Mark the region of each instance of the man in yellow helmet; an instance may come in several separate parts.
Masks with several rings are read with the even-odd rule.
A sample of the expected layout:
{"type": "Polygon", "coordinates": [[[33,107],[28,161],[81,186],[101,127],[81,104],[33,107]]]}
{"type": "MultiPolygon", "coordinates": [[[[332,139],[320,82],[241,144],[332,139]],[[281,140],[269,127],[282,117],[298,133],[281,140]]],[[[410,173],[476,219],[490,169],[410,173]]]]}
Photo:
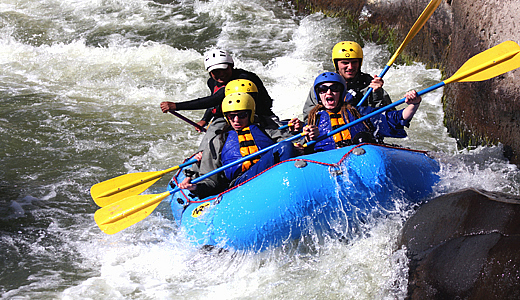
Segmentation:
{"type": "MultiPolygon", "coordinates": [[[[227,122],[226,126],[219,135],[213,137],[207,144],[207,148],[203,150],[199,168],[192,168],[197,171],[199,177],[218,168],[261,150],[293,135],[277,129],[268,129],[255,122],[255,101],[249,94],[237,92],[227,95],[222,102],[222,111],[227,122]]],[[[303,147],[299,146],[295,147],[291,142],[281,142],[275,147],[262,155],[227,169],[195,184],[191,184],[191,176],[187,176],[179,185],[180,188],[189,190],[200,198],[220,193],[230,186],[238,185],[255,176],[266,169],[281,161],[289,159],[303,153],[303,147]]],[[[316,126],[307,126],[303,129],[309,140],[316,138],[319,133],[316,126]]]]}
{"type": "MultiPolygon", "coordinates": [[[[361,47],[358,43],[350,41],[343,41],[338,43],[333,47],[332,54],[332,59],[336,72],[344,78],[347,84],[347,95],[345,101],[357,105],[370,86],[374,89],[362,105],[378,108],[392,103],[388,94],[382,87],[384,83],[381,77],[375,76],[373,77],[368,74],[361,72],[361,67],[363,60],[363,51],[361,47]]],[[[317,105],[318,102],[312,89],[311,90],[303,108],[304,118],[306,122],[309,113],[313,107],[317,105]]]]}

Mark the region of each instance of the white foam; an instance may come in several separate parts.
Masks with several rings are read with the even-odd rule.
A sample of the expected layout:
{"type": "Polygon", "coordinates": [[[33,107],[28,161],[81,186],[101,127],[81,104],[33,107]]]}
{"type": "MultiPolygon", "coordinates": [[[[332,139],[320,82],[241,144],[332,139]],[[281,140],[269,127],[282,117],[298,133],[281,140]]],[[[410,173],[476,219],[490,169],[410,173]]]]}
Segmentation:
{"type": "MultiPolygon", "coordinates": [[[[159,109],[160,101],[183,101],[209,95],[202,55],[205,48],[220,47],[233,52],[237,67],[258,73],[275,101],[273,109],[282,118],[300,117],[303,104],[315,77],[322,72],[333,70],[330,52],[336,42],[356,38],[342,22],[319,13],[300,18],[277,1],[182,1],[163,5],[142,0],[113,1],[27,1],[0,4],[0,11],[31,20],[20,24],[38,24],[42,35],[26,41],[16,23],[10,23],[0,29],[0,91],[7,97],[40,95],[29,100],[23,99],[1,112],[2,127],[0,133],[12,140],[6,160],[16,169],[17,184],[25,183],[23,192],[17,186],[9,187],[23,195],[9,204],[13,219],[22,221],[30,213],[38,222],[35,237],[21,230],[0,239],[23,267],[38,261],[40,269],[32,271],[25,282],[3,294],[3,298],[132,299],[284,298],[320,298],[326,295],[339,298],[370,299],[405,298],[407,282],[407,263],[403,250],[396,249],[395,243],[405,215],[398,208],[388,220],[371,222],[360,237],[347,244],[331,239],[319,245],[312,237],[297,244],[259,254],[227,254],[217,257],[200,253],[183,243],[172,221],[168,206],[164,203],[146,219],[116,235],[109,236],[102,233],[94,222],[88,190],[92,184],[125,173],[164,169],[178,164],[196,149],[201,137],[191,126],[159,109]],[[174,43],[146,41],[125,30],[149,28],[170,27],[168,34],[175,35],[177,28],[196,28],[201,32],[213,26],[214,35],[196,49],[178,47],[174,43]],[[104,30],[108,32],[100,45],[91,42],[104,30]],[[24,166],[28,154],[38,163],[34,166],[24,166]],[[37,118],[18,120],[15,116],[19,115],[37,118]]],[[[457,152],[454,139],[449,138],[443,125],[441,89],[424,96],[422,105],[408,130],[409,138],[394,141],[399,144],[441,152],[441,182],[435,191],[440,194],[468,187],[476,187],[519,194],[518,169],[504,161],[500,147],[481,147],[472,151],[457,152]]],[[[385,76],[385,88],[394,100],[399,100],[408,89],[422,89],[441,81],[440,71],[419,64],[407,66],[394,65],[385,76]]],[[[380,73],[390,55],[384,46],[365,43],[363,71],[373,75],[380,73]]],[[[200,118],[203,111],[187,111],[181,113],[194,121],[200,118]]],[[[146,193],[162,192],[165,188],[163,182],[146,193]]]]}

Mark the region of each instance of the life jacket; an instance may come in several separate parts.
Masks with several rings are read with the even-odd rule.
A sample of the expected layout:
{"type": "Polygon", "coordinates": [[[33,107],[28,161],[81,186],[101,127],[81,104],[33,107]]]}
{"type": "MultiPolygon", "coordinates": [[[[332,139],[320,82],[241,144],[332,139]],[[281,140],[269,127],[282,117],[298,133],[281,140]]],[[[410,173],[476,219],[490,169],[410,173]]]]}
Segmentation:
{"type": "MultiPolygon", "coordinates": [[[[212,108],[211,109],[211,113],[214,115],[221,115],[221,109],[220,105],[219,105],[212,108]]],[[[225,87],[225,85],[220,86],[216,85],[215,85],[213,89],[212,95],[215,94],[221,89],[225,87]]]]}
{"type": "MultiPolygon", "coordinates": [[[[368,122],[362,122],[357,124],[356,124],[343,131],[316,143],[314,147],[315,151],[325,151],[343,147],[357,143],[356,137],[362,135],[362,133],[369,133],[362,136],[371,136],[374,130],[373,126],[368,122]]],[[[346,116],[342,116],[341,112],[335,113],[330,113],[325,110],[321,110],[317,112],[315,125],[319,128],[320,136],[324,135],[333,130],[359,118],[361,116],[354,116],[350,110],[346,110],[346,116]]]]}
{"type": "MultiPolygon", "coordinates": [[[[333,138],[335,143],[337,147],[342,147],[343,144],[348,143],[351,139],[351,137],[350,130],[348,129],[333,135],[333,138]]],[[[334,130],[346,124],[345,123],[345,122],[341,114],[342,113],[337,113],[327,112],[329,116],[330,121],[331,129],[334,130]]]]}
{"type": "Polygon", "coordinates": [[[213,89],[213,93],[211,94],[215,94],[219,89],[220,91],[220,89],[225,87],[225,85],[220,85],[222,86],[215,85],[213,89]]]}
{"type": "MultiPolygon", "coordinates": [[[[244,129],[237,131],[238,139],[240,148],[240,152],[243,157],[256,152],[259,150],[256,144],[253,136],[250,131],[249,127],[244,128],[244,129]]],[[[246,171],[254,164],[260,159],[258,158],[252,160],[246,161],[242,163],[242,172],[246,171]]]]}
{"type": "MultiPolygon", "coordinates": [[[[223,166],[248,155],[270,146],[274,144],[274,141],[262,130],[254,124],[239,131],[231,130],[228,135],[222,150],[221,158],[223,166]]],[[[256,157],[251,160],[246,161],[239,165],[228,168],[224,171],[226,176],[229,180],[233,180],[238,175],[246,171],[260,159],[256,157]]]]}

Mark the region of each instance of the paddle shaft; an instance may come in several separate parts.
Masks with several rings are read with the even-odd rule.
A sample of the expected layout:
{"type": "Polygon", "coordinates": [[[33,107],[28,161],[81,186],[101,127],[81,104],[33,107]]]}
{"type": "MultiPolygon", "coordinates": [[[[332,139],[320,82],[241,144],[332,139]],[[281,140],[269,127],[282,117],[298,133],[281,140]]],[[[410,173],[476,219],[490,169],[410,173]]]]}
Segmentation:
{"type": "Polygon", "coordinates": [[[198,124],[182,115],[175,111],[170,111],[170,113],[171,113],[177,117],[195,127],[201,131],[204,132],[206,132],[206,129],[198,124]]]}
{"type": "Polygon", "coordinates": [[[288,123],[285,125],[283,125],[278,128],[278,130],[282,130],[293,126],[293,125],[292,123],[288,123]]]}
{"type": "MultiPolygon", "coordinates": [[[[372,92],[374,88],[370,87],[369,88],[357,105],[357,106],[361,106],[372,92]]],[[[382,78],[386,73],[389,70],[390,66],[391,65],[386,65],[385,67],[380,74],[379,77],[382,78]]]]}
{"type": "MultiPolygon", "coordinates": [[[[391,58],[379,76],[381,79],[385,75],[398,56],[402,52],[404,48],[413,38],[424,25],[431,16],[436,9],[440,4],[442,0],[431,0],[427,7],[423,11],[410,30],[402,43],[391,58]]],[[[374,89],[370,87],[359,102],[357,106],[361,106],[371,93],[374,89]]]]}

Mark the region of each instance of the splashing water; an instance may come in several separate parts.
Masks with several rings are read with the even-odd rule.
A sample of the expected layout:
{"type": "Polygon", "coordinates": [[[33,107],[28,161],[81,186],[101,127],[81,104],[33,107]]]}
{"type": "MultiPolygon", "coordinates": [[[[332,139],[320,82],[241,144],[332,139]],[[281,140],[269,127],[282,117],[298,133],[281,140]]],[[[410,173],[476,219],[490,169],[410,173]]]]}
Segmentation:
{"type": "MultiPolygon", "coordinates": [[[[358,299],[401,299],[406,296],[407,262],[404,250],[397,248],[396,242],[400,229],[411,212],[407,206],[399,207],[385,218],[370,219],[349,243],[331,239],[320,243],[304,240],[259,254],[243,253],[223,253],[218,255],[202,252],[185,244],[174,223],[167,204],[163,202],[150,217],[112,237],[101,233],[92,217],[97,208],[90,197],[89,190],[93,184],[130,172],[161,170],[177,164],[195,151],[202,137],[187,124],[169,114],[162,114],[159,108],[160,101],[184,101],[208,95],[202,57],[205,50],[219,46],[233,53],[237,67],[252,71],[261,77],[274,100],[274,112],[283,119],[300,116],[304,101],[315,76],[323,71],[331,71],[330,50],[339,40],[357,40],[357,35],[342,22],[319,13],[302,17],[286,4],[274,0],[232,1],[179,1],[166,4],[142,0],[120,1],[4,1],[0,6],[0,136],[4,145],[0,147],[1,255],[0,292],[5,299],[59,298],[66,299],[244,299],[303,298],[358,299]]],[[[441,182],[435,188],[436,196],[468,187],[519,194],[519,171],[503,158],[500,146],[457,151],[455,141],[449,137],[443,125],[441,89],[423,96],[423,102],[408,131],[409,138],[387,141],[412,148],[431,151],[441,164],[441,182]]],[[[394,65],[385,77],[385,87],[393,100],[399,100],[409,88],[420,90],[441,81],[441,71],[415,64],[408,66],[394,65]]],[[[379,74],[390,55],[385,46],[365,43],[363,72],[379,74]]],[[[165,175],[147,193],[164,192],[168,179],[165,175]]],[[[183,115],[197,122],[203,111],[184,111],[183,115]]]]}

